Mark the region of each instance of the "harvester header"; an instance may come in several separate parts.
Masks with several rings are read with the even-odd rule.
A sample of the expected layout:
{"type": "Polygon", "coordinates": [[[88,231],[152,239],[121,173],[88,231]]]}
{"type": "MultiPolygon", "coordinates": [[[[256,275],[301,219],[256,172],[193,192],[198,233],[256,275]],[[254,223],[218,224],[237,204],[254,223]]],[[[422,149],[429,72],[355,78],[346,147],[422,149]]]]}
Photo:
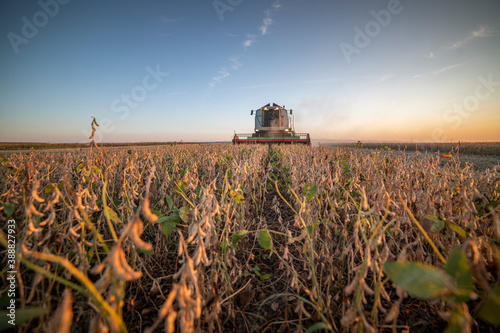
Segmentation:
{"type": "Polygon", "coordinates": [[[269,144],[278,143],[287,143],[285,144],[297,143],[311,145],[310,137],[308,133],[296,133],[294,129],[293,113],[293,109],[287,110],[286,108],[275,103],[271,104],[269,103],[256,110],[252,110],[250,115],[255,115],[255,124],[254,133],[246,134],[234,134],[233,140],[233,144],[249,143],[254,144],[264,143],[269,144]]]}

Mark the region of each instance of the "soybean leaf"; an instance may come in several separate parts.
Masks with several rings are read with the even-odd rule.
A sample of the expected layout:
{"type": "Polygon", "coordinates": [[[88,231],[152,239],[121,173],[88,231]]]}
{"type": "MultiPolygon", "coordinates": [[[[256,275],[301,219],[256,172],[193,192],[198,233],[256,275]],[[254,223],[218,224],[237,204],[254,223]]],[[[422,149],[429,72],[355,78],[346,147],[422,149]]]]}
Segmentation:
{"type": "Polygon", "coordinates": [[[36,307],[34,308],[27,308],[18,310],[16,314],[16,325],[19,325],[32,319],[44,315],[48,312],[47,308],[40,307],[36,307]]]}
{"type": "Polygon", "coordinates": [[[493,325],[498,326],[500,325],[500,315],[499,317],[500,309],[500,284],[497,284],[489,293],[485,301],[484,301],[479,309],[478,314],[480,318],[493,325]]]}
{"type": "Polygon", "coordinates": [[[467,316],[466,316],[462,307],[455,306],[452,310],[450,316],[448,320],[448,325],[445,331],[443,332],[448,333],[459,333],[469,331],[466,329],[467,323],[467,316]]]}
{"type": "Polygon", "coordinates": [[[165,216],[161,217],[155,222],[153,223],[161,224],[165,222],[169,221],[169,216],[165,216]]]}
{"type": "Polygon", "coordinates": [[[183,221],[179,215],[179,212],[176,208],[171,215],[166,215],[159,218],[156,222],[156,223],[173,222],[178,223],[183,221]]]}
{"type": "Polygon", "coordinates": [[[160,218],[164,216],[165,215],[161,212],[157,210],[151,210],[152,213],[156,215],[156,216],[160,218]]]}
{"type": "Polygon", "coordinates": [[[312,235],[314,231],[314,226],[312,225],[308,225],[310,226],[306,226],[308,227],[306,228],[309,235],[312,235]]]}
{"type": "Polygon", "coordinates": [[[45,187],[45,192],[46,194],[50,194],[53,193],[54,189],[55,191],[55,187],[52,185],[47,185],[49,186],[45,187]]]}
{"type": "Polygon", "coordinates": [[[464,238],[468,237],[467,236],[467,235],[464,229],[463,229],[458,225],[450,221],[446,220],[444,220],[451,229],[455,231],[458,235],[464,238]]]}
{"type": "Polygon", "coordinates": [[[424,299],[429,299],[435,297],[445,296],[450,294],[450,277],[443,271],[431,266],[416,262],[386,262],[384,265],[384,270],[391,280],[403,288],[407,292],[413,296],[424,299]]]}
{"type": "Polygon", "coordinates": [[[15,209],[15,205],[13,204],[3,204],[4,212],[7,218],[8,218],[12,217],[15,209]]]}
{"type": "Polygon", "coordinates": [[[346,174],[347,173],[351,172],[350,167],[345,163],[341,161],[339,161],[340,164],[344,166],[344,171],[343,169],[342,175],[346,174]]]}
{"type": "Polygon", "coordinates": [[[178,196],[182,196],[185,192],[185,187],[187,184],[187,183],[180,180],[176,182],[176,184],[175,191],[178,196]]]}
{"type": "Polygon", "coordinates": [[[174,230],[176,228],[177,222],[173,221],[167,221],[163,223],[162,228],[162,232],[168,237],[174,230]]]}
{"type": "MultiPolygon", "coordinates": [[[[10,296],[9,298],[6,292],[4,295],[0,297],[0,308],[4,309],[8,306],[10,305],[10,296]]],[[[1,152],[0,154],[1,156],[1,152]]]]}
{"type": "Polygon", "coordinates": [[[80,173],[82,170],[84,166],[83,162],[82,164],[81,162],[77,167],[76,169],[77,173],[80,173]]]}
{"type": "Polygon", "coordinates": [[[189,222],[191,217],[191,213],[189,209],[190,208],[185,207],[181,207],[178,212],[178,214],[181,220],[187,223],[189,222]]]}
{"type": "Polygon", "coordinates": [[[104,213],[107,218],[116,223],[122,222],[121,221],[118,216],[116,212],[111,209],[110,207],[106,206],[104,208],[104,213]]]}
{"type": "Polygon", "coordinates": [[[260,275],[259,277],[261,281],[267,280],[272,277],[272,274],[263,274],[265,275],[260,275]]]}
{"type": "Polygon", "coordinates": [[[313,200],[317,192],[318,188],[316,184],[306,184],[304,188],[304,191],[307,201],[310,202],[313,200]]]}
{"type": "Polygon", "coordinates": [[[166,200],[170,211],[171,210],[172,210],[174,206],[172,198],[167,194],[166,193],[165,198],[166,200]]]}
{"type": "Polygon", "coordinates": [[[235,202],[239,204],[243,202],[245,198],[244,197],[243,193],[239,192],[239,191],[237,192],[233,190],[230,191],[230,196],[232,197],[235,202]]]}
{"type": "Polygon", "coordinates": [[[144,250],[140,248],[136,248],[137,253],[142,254],[146,254],[150,256],[153,255],[153,251],[151,250],[144,250]]]}
{"type": "Polygon", "coordinates": [[[438,232],[442,230],[445,226],[445,221],[444,221],[433,215],[427,215],[427,218],[432,221],[434,222],[434,223],[431,228],[431,232],[437,233],[438,232]]]}
{"type": "MultiPolygon", "coordinates": [[[[317,322],[308,328],[304,333],[311,333],[319,330],[324,331],[332,331],[332,327],[323,322],[317,322]]],[[[361,146],[362,148],[362,143],[361,146]]]]}
{"type": "Polygon", "coordinates": [[[236,203],[241,204],[244,200],[244,195],[242,193],[238,192],[233,199],[234,199],[236,203]]]}
{"type": "Polygon", "coordinates": [[[273,247],[271,235],[270,235],[268,230],[261,230],[258,234],[258,239],[259,245],[263,248],[271,251],[271,254],[273,251],[273,247]]]}
{"type": "Polygon", "coordinates": [[[454,295],[455,301],[458,302],[465,302],[469,300],[474,287],[471,268],[468,264],[466,256],[464,252],[458,246],[454,246],[449,256],[444,269],[446,273],[450,275],[454,280],[456,284],[457,288],[463,290],[463,293],[458,294],[454,295]]]}
{"type": "Polygon", "coordinates": [[[194,192],[197,196],[197,197],[199,200],[202,196],[204,188],[199,186],[195,188],[194,192]]]}
{"type": "Polygon", "coordinates": [[[167,216],[163,216],[158,219],[155,223],[173,222],[178,223],[182,221],[182,220],[179,215],[179,211],[176,209],[175,209],[172,215],[167,216]]]}
{"type": "Polygon", "coordinates": [[[231,244],[233,248],[235,248],[237,244],[248,232],[248,230],[243,230],[237,233],[232,235],[232,244],[231,244]]]}
{"type": "MultiPolygon", "coordinates": [[[[15,325],[18,326],[34,318],[42,316],[48,313],[48,308],[37,307],[35,308],[30,308],[20,309],[16,310],[15,317],[15,325]]],[[[9,311],[1,311],[0,314],[2,320],[0,320],[0,330],[5,330],[14,327],[7,321],[10,320],[9,311]]]]}

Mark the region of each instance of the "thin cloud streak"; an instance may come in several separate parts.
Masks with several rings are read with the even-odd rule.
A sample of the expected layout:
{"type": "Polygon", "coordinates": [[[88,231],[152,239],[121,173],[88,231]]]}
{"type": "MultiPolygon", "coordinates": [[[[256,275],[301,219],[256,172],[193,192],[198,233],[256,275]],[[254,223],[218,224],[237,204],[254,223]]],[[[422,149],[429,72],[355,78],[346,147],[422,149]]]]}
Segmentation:
{"type": "MultiPolygon", "coordinates": [[[[210,81],[209,86],[210,88],[214,88],[216,85],[220,83],[229,76],[230,76],[231,72],[225,67],[222,67],[217,73],[217,75],[213,76],[210,81]]],[[[232,57],[228,59],[231,63],[231,67],[232,71],[236,71],[243,65],[239,62],[237,57],[232,57]]]]}
{"type": "Polygon", "coordinates": [[[238,70],[241,66],[242,64],[238,61],[237,57],[233,57],[228,60],[233,64],[231,66],[234,71],[238,70]]]}
{"type": "Polygon", "coordinates": [[[382,83],[391,79],[395,77],[396,76],[391,74],[389,75],[385,75],[381,76],[378,80],[371,82],[373,84],[377,84],[382,83]]]}
{"type": "Polygon", "coordinates": [[[271,6],[271,8],[265,11],[265,17],[263,20],[261,27],[260,26],[261,35],[266,35],[268,32],[268,28],[273,24],[273,20],[271,17],[281,6],[279,0],[276,0],[271,6]]]}
{"type": "Polygon", "coordinates": [[[260,27],[261,35],[266,35],[268,32],[268,28],[273,22],[273,21],[270,17],[266,17],[263,21],[263,25],[260,27]]]}
{"type": "Polygon", "coordinates": [[[254,44],[256,40],[255,35],[247,35],[247,39],[242,43],[243,47],[246,49],[250,47],[254,44]]]}
{"type": "Polygon", "coordinates": [[[499,34],[497,31],[491,30],[486,27],[487,26],[481,25],[478,29],[473,31],[467,36],[461,40],[458,41],[453,44],[449,47],[447,48],[452,49],[454,49],[463,48],[466,44],[475,39],[483,37],[487,37],[498,36],[499,34]]]}
{"type": "Polygon", "coordinates": [[[444,67],[432,73],[433,75],[437,75],[449,70],[459,67],[460,67],[466,64],[467,63],[460,63],[462,64],[457,64],[444,67]]]}
{"type": "MultiPolygon", "coordinates": [[[[265,17],[262,22],[260,29],[260,35],[267,35],[269,26],[273,24],[273,20],[271,17],[274,13],[276,11],[281,7],[280,0],[276,0],[271,6],[270,8],[264,11],[265,17]]],[[[212,77],[209,84],[209,88],[213,88],[220,83],[232,73],[224,67],[219,70],[217,75],[212,77]]],[[[254,34],[248,34],[242,44],[245,50],[252,46],[257,40],[257,36],[254,34]]],[[[237,71],[242,65],[239,61],[237,57],[233,57],[228,59],[231,63],[231,67],[232,71],[237,71]]],[[[231,37],[236,36],[231,34],[231,37]]],[[[227,32],[225,36],[228,36],[227,32]]]]}
{"type": "Polygon", "coordinates": [[[159,36],[162,37],[166,37],[174,35],[175,34],[171,32],[167,33],[163,32],[159,32],[159,36]]]}
{"type": "Polygon", "coordinates": [[[273,87],[288,86],[292,85],[313,84],[317,84],[330,82],[334,82],[343,81],[342,79],[335,78],[331,78],[329,79],[307,80],[296,81],[288,82],[283,82],[279,83],[275,82],[269,83],[259,84],[244,86],[236,87],[228,89],[229,90],[238,89],[236,90],[247,89],[266,88],[273,87]]]}
{"type": "Polygon", "coordinates": [[[224,80],[224,79],[230,75],[226,68],[221,68],[217,73],[219,74],[213,77],[212,78],[210,84],[209,82],[209,87],[212,88],[213,88],[218,84],[224,80]]]}
{"type": "Polygon", "coordinates": [[[436,70],[429,74],[430,73],[422,73],[413,75],[412,78],[416,79],[417,78],[439,75],[444,72],[448,71],[452,69],[464,66],[467,62],[464,63],[456,64],[448,66],[443,67],[437,70],[436,70]]]}
{"type": "Polygon", "coordinates": [[[174,23],[179,21],[182,19],[178,18],[172,18],[161,15],[160,18],[161,22],[168,24],[174,23]]]}
{"type": "Polygon", "coordinates": [[[373,84],[387,81],[397,76],[390,74],[392,75],[374,76],[351,77],[347,78],[331,78],[323,79],[307,80],[303,80],[287,82],[276,82],[243,86],[231,88],[227,90],[238,89],[247,89],[260,88],[277,87],[294,85],[311,84],[331,83],[336,82],[341,82],[360,81],[373,84]],[[372,80],[377,79],[376,81],[366,82],[366,80],[372,80]]]}
{"type": "MultiPolygon", "coordinates": [[[[263,36],[267,35],[269,32],[269,27],[275,22],[272,18],[273,14],[280,8],[281,8],[280,0],[276,0],[271,6],[270,8],[264,11],[265,15],[265,17],[262,21],[262,23],[260,27],[259,26],[260,35],[263,36]]],[[[255,35],[247,35],[247,39],[242,43],[243,47],[246,49],[250,47],[256,42],[257,38],[255,35]]]]}

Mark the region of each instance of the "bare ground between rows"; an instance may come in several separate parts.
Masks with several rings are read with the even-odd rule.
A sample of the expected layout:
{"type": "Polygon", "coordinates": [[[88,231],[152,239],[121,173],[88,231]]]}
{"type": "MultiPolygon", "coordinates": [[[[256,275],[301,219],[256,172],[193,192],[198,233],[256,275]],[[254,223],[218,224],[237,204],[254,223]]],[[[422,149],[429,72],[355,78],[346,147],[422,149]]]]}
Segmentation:
{"type": "MultiPolygon", "coordinates": [[[[235,301],[237,315],[234,319],[234,327],[224,327],[226,332],[283,332],[294,331],[301,324],[293,310],[297,304],[298,300],[292,297],[276,297],[263,304],[269,296],[293,292],[290,286],[290,271],[282,264],[283,244],[287,243],[287,238],[281,235],[271,234],[273,241],[273,252],[260,248],[254,239],[249,238],[237,247],[237,254],[245,258],[246,266],[250,272],[242,290],[235,301]],[[262,280],[251,271],[252,267],[258,267],[262,275],[271,274],[271,278],[262,280]]],[[[279,196],[274,183],[272,179],[268,177],[267,187],[263,198],[262,209],[253,219],[260,222],[254,228],[278,231],[285,234],[287,229],[293,229],[295,219],[293,210],[279,196]]],[[[278,184],[282,184],[284,180],[284,175],[278,172],[272,162],[280,163],[268,155],[267,160],[267,177],[271,172],[276,175],[278,184]]],[[[293,244],[290,248],[290,252],[298,257],[302,256],[299,249],[293,244]]],[[[281,192],[285,199],[290,202],[290,197],[285,188],[281,188],[281,192]]],[[[307,274],[300,267],[297,274],[307,274]]]]}

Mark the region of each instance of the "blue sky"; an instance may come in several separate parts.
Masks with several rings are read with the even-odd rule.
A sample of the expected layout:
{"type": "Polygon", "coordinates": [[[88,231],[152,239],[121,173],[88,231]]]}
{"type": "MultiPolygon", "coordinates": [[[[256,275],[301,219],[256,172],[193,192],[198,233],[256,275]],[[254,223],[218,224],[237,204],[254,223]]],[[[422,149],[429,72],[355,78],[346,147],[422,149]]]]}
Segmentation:
{"type": "Polygon", "coordinates": [[[56,0],[22,1],[5,0],[0,3],[0,141],[87,142],[92,115],[102,124],[95,138],[104,142],[230,140],[234,132],[253,132],[253,122],[250,111],[270,102],[276,102],[294,110],[296,131],[310,133],[313,139],[429,141],[500,141],[500,2],[495,0],[481,1],[390,0],[386,1],[294,0],[138,1],[56,0]]]}

